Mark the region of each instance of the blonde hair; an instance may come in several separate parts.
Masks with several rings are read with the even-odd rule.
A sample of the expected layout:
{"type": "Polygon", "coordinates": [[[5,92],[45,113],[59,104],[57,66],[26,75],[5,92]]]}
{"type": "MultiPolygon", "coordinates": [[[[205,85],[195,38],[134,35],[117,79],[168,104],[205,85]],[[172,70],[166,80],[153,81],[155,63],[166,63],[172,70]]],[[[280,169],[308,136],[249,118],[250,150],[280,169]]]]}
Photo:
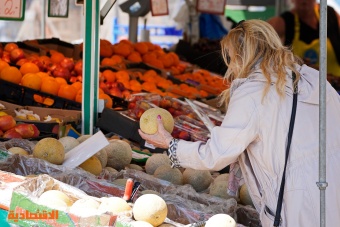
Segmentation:
{"type": "MultiPolygon", "coordinates": [[[[265,21],[253,19],[241,22],[224,37],[221,41],[221,50],[223,58],[228,68],[226,73],[224,79],[230,82],[237,78],[246,78],[255,70],[255,66],[258,65],[267,81],[263,94],[263,99],[269,91],[272,76],[277,76],[276,87],[277,92],[282,99],[285,95],[285,89],[287,68],[295,72],[296,76],[295,82],[300,78],[300,74],[295,68],[295,64],[300,64],[302,61],[292,53],[290,49],[282,45],[281,41],[278,35],[271,25],[265,21]]],[[[230,92],[228,88],[220,94],[220,105],[224,102],[227,108],[230,97],[230,92]]]]}

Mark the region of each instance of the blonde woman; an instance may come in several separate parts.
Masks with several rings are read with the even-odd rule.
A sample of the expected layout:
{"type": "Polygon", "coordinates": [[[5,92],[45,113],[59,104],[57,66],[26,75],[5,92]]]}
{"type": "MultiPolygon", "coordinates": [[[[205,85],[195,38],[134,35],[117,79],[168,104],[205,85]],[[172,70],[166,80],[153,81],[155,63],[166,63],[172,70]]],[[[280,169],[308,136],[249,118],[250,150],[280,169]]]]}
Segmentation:
{"type": "MultiPolygon", "coordinates": [[[[263,226],[268,227],[273,225],[285,160],[285,152],[291,116],[294,86],[298,88],[296,114],[286,174],[280,226],[295,226],[304,227],[317,226],[319,222],[319,189],[316,184],[318,180],[319,129],[319,80],[318,71],[305,65],[300,65],[300,60],[296,58],[290,50],[283,46],[279,37],[271,25],[264,21],[258,20],[251,20],[243,22],[233,29],[221,41],[222,53],[228,68],[225,77],[232,82],[231,88],[221,93],[221,99],[228,106],[222,125],[214,127],[211,133],[211,137],[206,143],[200,142],[191,142],[174,139],[164,129],[159,115],[158,120],[158,132],[153,135],[148,135],[139,130],[140,135],[148,142],[158,147],[168,148],[168,154],[175,166],[205,170],[219,170],[232,163],[238,161],[255,207],[260,214],[260,218],[263,226]],[[294,82],[292,78],[292,71],[297,76],[294,82]]],[[[340,222],[340,180],[339,176],[340,170],[340,98],[334,89],[327,82],[327,180],[330,184],[327,188],[326,205],[327,226],[338,226],[340,222]]]]}

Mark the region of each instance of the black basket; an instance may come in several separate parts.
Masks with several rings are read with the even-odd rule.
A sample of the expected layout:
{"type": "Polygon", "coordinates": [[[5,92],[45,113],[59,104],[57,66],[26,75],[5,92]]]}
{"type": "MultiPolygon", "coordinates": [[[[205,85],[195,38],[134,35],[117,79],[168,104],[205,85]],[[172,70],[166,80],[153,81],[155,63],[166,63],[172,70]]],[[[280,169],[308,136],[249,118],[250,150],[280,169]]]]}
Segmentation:
{"type": "Polygon", "coordinates": [[[47,107],[59,109],[77,110],[81,110],[81,103],[53,95],[33,89],[21,86],[4,80],[0,80],[0,100],[1,100],[13,103],[24,106],[32,106],[47,107]],[[34,100],[34,95],[39,95],[45,98],[49,98],[54,101],[52,105],[47,105],[39,103],[34,100]]]}

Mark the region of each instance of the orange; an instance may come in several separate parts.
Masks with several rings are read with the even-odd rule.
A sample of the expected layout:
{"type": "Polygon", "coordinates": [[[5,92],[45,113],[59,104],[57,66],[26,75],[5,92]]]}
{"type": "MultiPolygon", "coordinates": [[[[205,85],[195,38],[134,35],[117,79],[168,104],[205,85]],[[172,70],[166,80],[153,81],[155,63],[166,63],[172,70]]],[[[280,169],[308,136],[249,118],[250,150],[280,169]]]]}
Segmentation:
{"type": "Polygon", "coordinates": [[[28,60],[24,58],[23,58],[19,60],[14,64],[20,67],[25,63],[29,61],[28,60]]]}
{"type": "Polygon", "coordinates": [[[165,68],[170,68],[174,63],[173,57],[170,55],[166,54],[161,56],[160,55],[159,59],[163,64],[165,68]]]}
{"type": "Polygon", "coordinates": [[[26,62],[20,67],[20,71],[22,75],[24,75],[28,73],[36,73],[40,71],[39,67],[35,64],[31,62],[26,62]]]}
{"type": "Polygon", "coordinates": [[[49,77],[49,74],[45,72],[39,72],[35,74],[39,75],[41,78],[49,77]]]}
{"type": "Polygon", "coordinates": [[[51,80],[55,81],[55,78],[51,76],[42,76],[44,77],[40,77],[42,78],[42,82],[46,81],[47,80],[51,80]]]}
{"type": "Polygon", "coordinates": [[[50,58],[50,59],[53,63],[57,63],[56,64],[61,62],[65,57],[62,53],[58,52],[53,52],[50,58]]]}
{"type": "Polygon", "coordinates": [[[101,61],[100,65],[103,66],[113,66],[117,64],[115,60],[111,58],[105,58],[101,61]]]}
{"type": "Polygon", "coordinates": [[[156,47],[153,43],[149,42],[145,42],[145,43],[148,47],[149,52],[150,51],[153,51],[156,47]]]}
{"type": "Polygon", "coordinates": [[[111,58],[112,59],[117,63],[115,64],[118,64],[123,62],[123,58],[119,55],[112,55],[111,58]]]}
{"type": "Polygon", "coordinates": [[[102,90],[104,89],[98,88],[98,92],[99,94],[106,93],[102,90]]]}
{"type": "Polygon", "coordinates": [[[124,90],[123,92],[122,90],[122,94],[125,100],[128,100],[130,98],[131,94],[132,93],[128,90],[124,90]]]}
{"type": "Polygon", "coordinates": [[[60,87],[60,84],[52,77],[45,77],[47,78],[43,78],[43,81],[41,87],[41,91],[49,94],[56,95],[57,95],[60,87]]]}
{"type": "Polygon", "coordinates": [[[152,82],[145,82],[142,84],[142,88],[143,90],[151,92],[152,90],[156,90],[157,88],[156,84],[152,82]]]}
{"type": "Polygon", "coordinates": [[[107,58],[112,56],[112,49],[111,45],[112,46],[111,42],[105,39],[100,39],[100,56],[105,57],[107,58]]]}
{"type": "Polygon", "coordinates": [[[33,96],[34,101],[38,103],[43,103],[44,99],[42,96],[35,94],[33,96]]]}
{"type": "Polygon", "coordinates": [[[141,91],[142,89],[142,85],[136,80],[131,80],[129,81],[130,89],[130,90],[135,91],[141,91]]]}
{"type": "Polygon", "coordinates": [[[4,46],[4,50],[8,52],[12,52],[11,51],[18,48],[18,45],[14,43],[8,43],[4,46]]]}
{"type": "Polygon", "coordinates": [[[139,42],[134,44],[134,49],[141,54],[146,54],[148,51],[148,45],[144,42],[139,42]]]}
{"type": "Polygon", "coordinates": [[[106,82],[115,82],[116,80],[116,73],[110,70],[105,70],[102,72],[102,76],[105,78],[106,82]]]}
{"type": "Polygon", "coordinates": [[[151,52],[151,53],[144,54],[142,58],[144,62],[147,62],[152,60],[156,60],[157,59],[157,55],[155,53],[151,52]]]}
{"type": "Polygon", "coordinates": [[[71,85],[66,84],[61,86],[58,92],[58,96],[63,98],[71,100],[75,100],[76,94],[77,96],[77,92],[76,88],[71,85]]]}
{"type": "Polygon", "coordinates": [[[127,71],[123,71],[121,70],[117,72],[116,73],[116,80],[119,81],[129,81],[130,79],[130,77],[127,71]]]}
{"type": "Polygon", "coordinates": [[[6,62],[0,59],[0,71],[1,73],[2,69],[6,68],[4,67],[9,67],[9,64],[6,62]]]}
{"type": "Polygon", "coordinates": [[[44,64],[46,64],[46,65],[51,63],[51,59],[47,56],[45,55],[41,55],[43,56],[39,56],[39,60],[44,64]]]}
{"type": "Polygon", "coordinates": [[[50,98],[46,97],[43,101],[43,104],[48,106],[52,106],[54,104],[54,100],[50,98]]]}
{"type": "Polygon", "coordinates": [[[71,85],[78,91],[82,89],[82,82],[77,81],[77,82],[72,83],[71,85]]]}
{"type": "Polygon", "coordinates": [[[173,60],[173,65],[179,65],[180,61],[180,60],[177,54],[173,52],[169,52],[168,54],[173,60]]]}
{"type": "Polygon", "coordinates": [[[155,67],[163,69],[164,67],[164,65],[162,61],[157,59],[152,59],[144,62],[148,64],[149,64],[155,67]]]}
{"type": "Polygon", "coordinates": [[[133,49],[132,45],[128,44],[124,42],[125,43],[120,42],[120,43],[113,45],[112,47],[114,54],[116,54],[120,55],[124,57],[126,57],[131,53],[133,49]]]}
{"type": "Polygon", "coordinates": [[[67,83],[66,79],[65,79],[61,77],[55,77],[55,79],[60,85],[67,84],[67,83]]]}
{"type": "Polygon", "coordinates": [[[108,108],[112,108],[113,103],[112,98],[108,95],[104,93],[100,93],[99,95],[99,99],[104,99],[106,103],[105,102],[105,107],[108,108]]]}
{"type": "Polygon", "coordinates": [[[75,101],[81,103],[82,103],[82,89],[78,90],[77,95],[76,93],[75,101]]]}
{"type": "Polygon", "coordinates": [[[42,78],[38,75],[34,73],[28,73],[23,76],[21,81],[21,85],[27,87],[37,90],[40,90],[42,82],[42,78]]]}
{"type": "Polygon", "coordinates": [[[133,62],[138,62],[136,63],[141,62],[142,62],[142,58],[140,54],[141,53],[139,53],[135,51],[131,53],[127,58],[127,60],[129,60],[133,62]]]}
{"type": "Polygon", "coordinates": [[[8,81],[13,83],[18,84],[21,82],[22,76],[21,72],[17,68],[13,66],[8,66],[10,67],[5,67],[5,68],[1,70],[0,77],[3,80],[8,81]]]}

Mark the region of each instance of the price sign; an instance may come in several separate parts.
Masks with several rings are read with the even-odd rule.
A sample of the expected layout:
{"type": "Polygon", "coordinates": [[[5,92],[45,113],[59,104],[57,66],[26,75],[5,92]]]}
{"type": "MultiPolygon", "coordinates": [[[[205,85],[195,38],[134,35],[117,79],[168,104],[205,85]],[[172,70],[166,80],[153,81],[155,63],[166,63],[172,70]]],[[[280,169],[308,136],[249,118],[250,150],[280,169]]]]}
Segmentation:
{"type": "Polygon", "coordinates": [[[48,3],[48,17],[61,17],[66,18],[68,17],[69,7],[69,0],[49,0],[48,3]]]}
{"type": "Polygon", "coordinates": [[[25,6],[25,0],[0,0],[0,20],[24,20],[25,6]]]}
{"type": "Polygon", "coordinates": [[[167,0],[150,0],[152,16],[157,16],[168,15],[169,13],[168,8],[168,4],[167,0]]]}
{"type": "Polygon", "coordinates": [[[223,15],[225,11],[226,0],[198,0],[197,3],[197,11],[204,13],[216,14],[220,14],[223,15]]]}

